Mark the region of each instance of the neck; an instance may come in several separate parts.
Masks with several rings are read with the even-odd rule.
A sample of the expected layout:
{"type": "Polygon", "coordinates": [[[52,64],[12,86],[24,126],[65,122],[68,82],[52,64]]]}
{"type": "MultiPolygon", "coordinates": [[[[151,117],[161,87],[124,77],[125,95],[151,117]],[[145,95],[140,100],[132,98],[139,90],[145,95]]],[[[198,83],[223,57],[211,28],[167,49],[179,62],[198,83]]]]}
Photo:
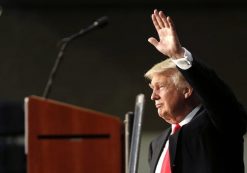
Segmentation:
{"type": "Polygon", "coordinates": [[[184,119],[189,113],[193,111],[193,109],[194,109],[201,104],[200,99],[199,101],[198,97],[194,97],[196,96],[192,97],[190,98],[192,99],[188,100],[187,105],[186,103],[182,112],[181,110],[181,114],[174,117],[176,117],[175,119],[175,123],[179,123],[184,120],[184,119]]]}

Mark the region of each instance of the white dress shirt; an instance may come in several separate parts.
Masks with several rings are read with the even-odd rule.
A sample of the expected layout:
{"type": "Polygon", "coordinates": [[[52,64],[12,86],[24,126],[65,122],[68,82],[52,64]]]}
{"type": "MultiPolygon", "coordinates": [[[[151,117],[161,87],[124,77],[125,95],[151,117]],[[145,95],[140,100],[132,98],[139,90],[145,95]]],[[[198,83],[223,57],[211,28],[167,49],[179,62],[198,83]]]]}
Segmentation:
{"type": "Polygon", "coordinates": [[[172,57],[172,60],[177,66],[183,70],[185,70],[189,69],[192,65],[193,59],[192,55],[188,50],[183,47],[183,48],[185,52],[184,51],[184,56],[178,59],[173,59],[172,57]]]}

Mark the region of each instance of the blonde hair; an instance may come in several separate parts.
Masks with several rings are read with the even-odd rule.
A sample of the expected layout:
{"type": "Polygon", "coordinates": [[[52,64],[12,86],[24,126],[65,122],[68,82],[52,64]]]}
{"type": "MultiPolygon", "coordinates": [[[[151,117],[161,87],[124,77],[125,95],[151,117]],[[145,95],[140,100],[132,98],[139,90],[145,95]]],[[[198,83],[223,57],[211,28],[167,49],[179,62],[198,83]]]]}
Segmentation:
{"type": "Polygon", "coordinates": [[[157,64],[156,64],[149,70],[145,73],[144,77],[150,80],[152,80],[152,79],[155,74],[159,74],[166,73],[166,74],[163,75],[167,75],[167,71],[168,72],[172,82],[179,88],[183,88],[187,86],[190,86],[188,82],[185,79],[181,73],[177,68],[175,64],[171,59],[172,58],[169,58],[165,60],[157,64]]]}

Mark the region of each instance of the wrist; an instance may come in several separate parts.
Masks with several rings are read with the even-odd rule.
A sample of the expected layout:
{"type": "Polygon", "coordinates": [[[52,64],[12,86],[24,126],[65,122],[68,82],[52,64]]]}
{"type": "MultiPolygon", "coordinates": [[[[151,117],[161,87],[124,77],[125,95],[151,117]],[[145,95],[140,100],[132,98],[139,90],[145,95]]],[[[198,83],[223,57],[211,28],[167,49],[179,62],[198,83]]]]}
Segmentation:
{"type": "Polygon", "coordinates": [[[175,52],[170,58],[175,59],[179,59],[184,57],[185,51],[181,46],[180,49],[176,51],[175,52]]]}

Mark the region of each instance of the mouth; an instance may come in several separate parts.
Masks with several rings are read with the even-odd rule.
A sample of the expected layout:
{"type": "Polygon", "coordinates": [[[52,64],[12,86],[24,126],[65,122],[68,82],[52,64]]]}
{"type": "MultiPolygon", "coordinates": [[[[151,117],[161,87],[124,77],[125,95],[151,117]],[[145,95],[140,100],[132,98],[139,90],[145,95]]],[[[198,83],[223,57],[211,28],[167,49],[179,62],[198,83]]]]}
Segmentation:
{"type": "Polygon", "coordinates": [[[163,104],[155,104],[156,108],[159,109],[162,105],[163,104]]]}

